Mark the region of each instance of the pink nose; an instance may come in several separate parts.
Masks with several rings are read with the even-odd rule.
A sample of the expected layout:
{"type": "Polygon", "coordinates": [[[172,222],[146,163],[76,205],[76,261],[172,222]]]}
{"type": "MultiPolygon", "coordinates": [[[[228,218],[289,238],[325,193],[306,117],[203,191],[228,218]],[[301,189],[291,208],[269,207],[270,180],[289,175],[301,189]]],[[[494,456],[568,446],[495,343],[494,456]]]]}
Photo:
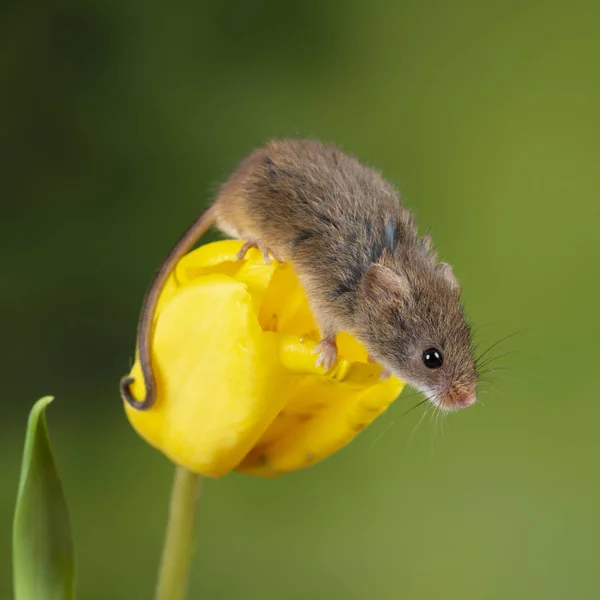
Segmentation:
{"type": "Polygon", "coordinates": [[[441,394],[441,401],[438,405],[442,410],[452,411],[466,408],[472,405],[476,402],[476,389],[472,386],[465,386],[453,384],[445,394],[441,394]]]}
{"type": "Polygon", "coordinates": [[[466,408],[472,405],[476,402],[476,397],[473,393],[473,395],[465,395],[457,399],[457,403],[460,408],[466,408]]]}

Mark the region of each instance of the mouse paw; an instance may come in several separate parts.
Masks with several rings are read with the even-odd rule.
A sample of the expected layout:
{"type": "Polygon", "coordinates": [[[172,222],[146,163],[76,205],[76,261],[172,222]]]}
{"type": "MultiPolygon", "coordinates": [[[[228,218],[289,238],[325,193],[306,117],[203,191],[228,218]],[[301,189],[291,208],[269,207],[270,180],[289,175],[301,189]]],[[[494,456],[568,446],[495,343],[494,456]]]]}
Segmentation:
{"type": "Polygon", "coordinates": [[[316,367],[322,366],[327,372],[333,366],[337,358],[338,349],[335,340],[327,338],[318,343],[313,352],[319,355],[316,362],[316,367]]]}
{"type": "Polygon", "coordinates": [[[387,380],[391,377],[392,373],[390,370],[384,367],[379,376],[379,379],[382,380],[387,380]]]}
{"type": "Polygon", "coordinates": [[[277,262],[283,262],[276,254],[265,245],[260,242],[256,241],[247,241],[240,250],[237,255],[237,260],[243,260],[245,256],[249,249],[254,248],[258,248],[262,253],[265,264],[271,264],[269,253],[277,262]]]}
{"type": "MultiPolygon", "coordinates": [[[[390,378],[392,374],[390,370],[389,369],[380,365],[381,366],[382,366],[382,370],[379,376],[380,381],[381,380],[386,380],[390,378]]],[[[367,358],[368,362],[372,364],[377,364],[379,365],[378,361],[376,360],[369,354],[367,358]]]]}

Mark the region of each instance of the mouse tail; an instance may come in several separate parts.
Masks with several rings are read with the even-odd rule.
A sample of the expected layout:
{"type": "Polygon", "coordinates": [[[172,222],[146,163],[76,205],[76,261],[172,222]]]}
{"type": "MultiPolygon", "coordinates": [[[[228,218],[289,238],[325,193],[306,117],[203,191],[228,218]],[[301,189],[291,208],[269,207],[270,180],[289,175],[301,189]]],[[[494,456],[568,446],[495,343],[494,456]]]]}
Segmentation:
{"type": "Polygon", "coordinates": [[[214,223],[216,219],[216,211],[214,204],[204,211],[192,224],[172,248],[156,273],[145,296],[138,323],[137,338],[138,353],[146,390],[146,394],[143,400],[134,399],[130,386],[136,379],[127,375],[120,380],[120,391],[123,401],[138,410],[148,410],[156,401],[156,384],[151,362],[151,357],[154,317],[160,295],[169,276],[181,258],[192,249],[195,244],[214,223]]]}

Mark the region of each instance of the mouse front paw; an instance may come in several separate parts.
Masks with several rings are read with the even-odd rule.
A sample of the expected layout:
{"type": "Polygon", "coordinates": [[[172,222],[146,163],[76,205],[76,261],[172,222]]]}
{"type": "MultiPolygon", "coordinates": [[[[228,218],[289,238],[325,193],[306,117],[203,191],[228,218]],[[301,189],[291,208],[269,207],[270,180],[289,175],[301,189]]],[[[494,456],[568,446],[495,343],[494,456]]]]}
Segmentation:
{"type": "Polygon", "coordinates": [[[337,358],[338,351],[335,339],[325,338],[316,346],[313,352],[318,355],[316,363],[317,367],[322,367],[327,371],[333,367],[337,358]]]}

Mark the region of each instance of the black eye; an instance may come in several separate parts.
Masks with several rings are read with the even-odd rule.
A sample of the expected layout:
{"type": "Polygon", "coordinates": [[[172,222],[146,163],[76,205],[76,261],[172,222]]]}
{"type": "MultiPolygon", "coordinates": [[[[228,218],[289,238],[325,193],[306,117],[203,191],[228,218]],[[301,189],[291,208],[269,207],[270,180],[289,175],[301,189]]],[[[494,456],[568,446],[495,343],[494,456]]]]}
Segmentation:
{"type": "Polygon", "coordinates": [[[431,369],[437,369],[441,367],[443,363],[443,359],[441,351],[434,348],[431,348],[424,351],[422,357],[423,362],[425,366],[431,369]]]}

